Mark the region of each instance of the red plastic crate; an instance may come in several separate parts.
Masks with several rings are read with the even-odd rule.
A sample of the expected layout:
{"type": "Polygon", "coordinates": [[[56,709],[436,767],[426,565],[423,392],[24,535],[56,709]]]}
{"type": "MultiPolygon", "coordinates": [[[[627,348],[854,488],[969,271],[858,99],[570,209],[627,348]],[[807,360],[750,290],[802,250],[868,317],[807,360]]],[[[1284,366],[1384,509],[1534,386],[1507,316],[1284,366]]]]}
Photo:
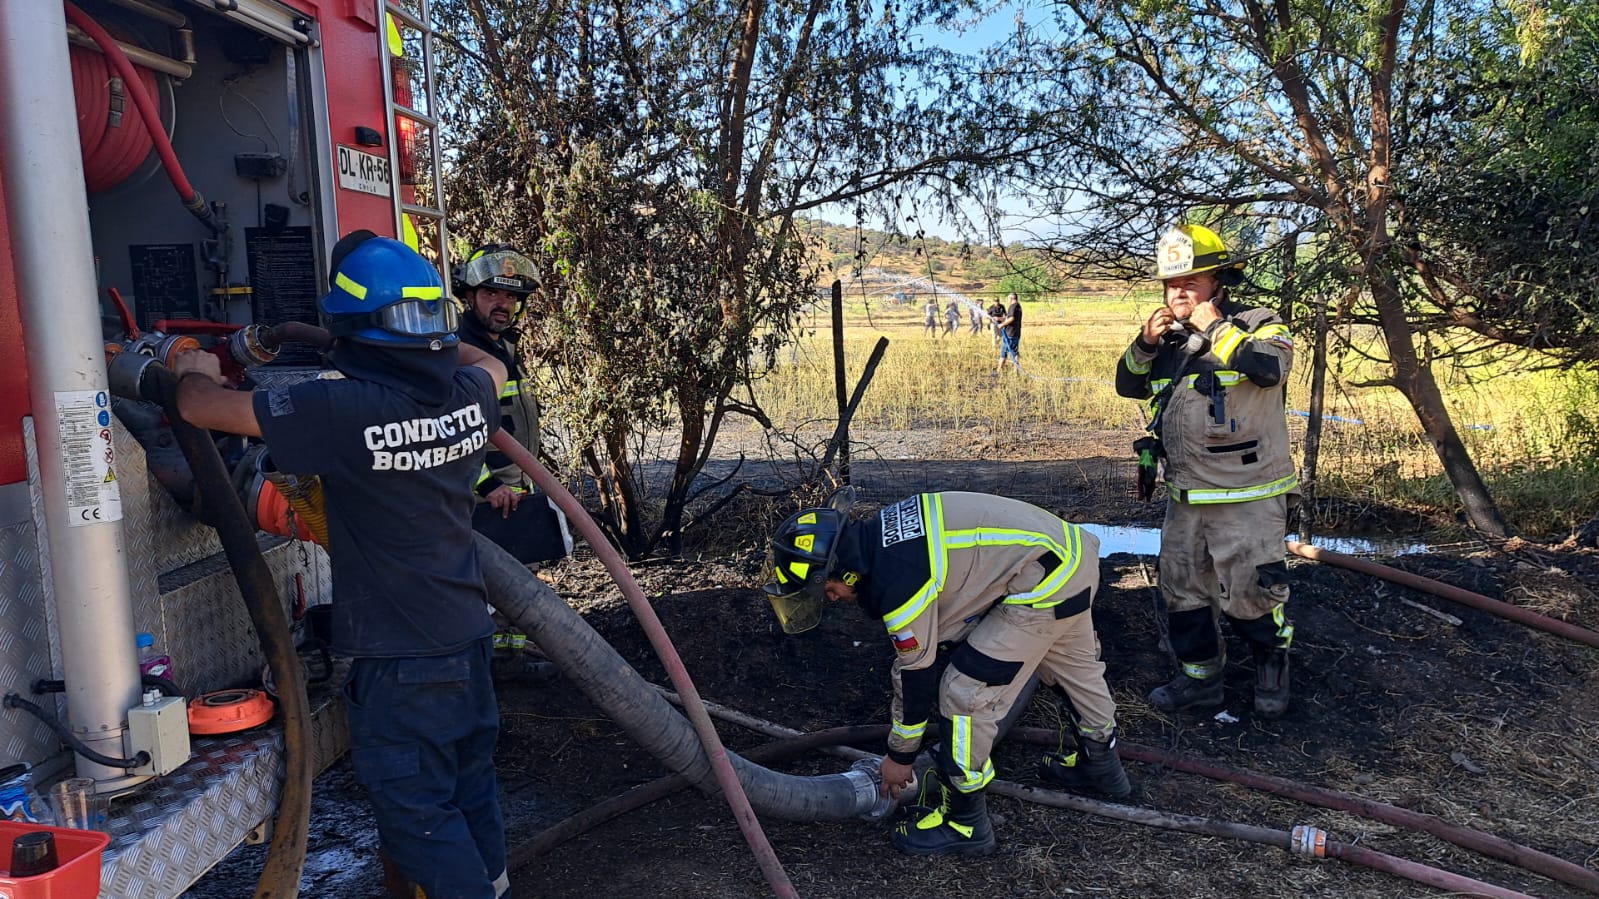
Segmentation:
{"type": "Polygon", "coordinates": [[[110,835],[101,832],[52,827],[35,824],[0,820],[0,871],[10,872],[12,843],[16,837],[31,831],[48,831],[54,835],[59,864],[55,870],[33,877],[18,879],[0,875],[0,899],[91,899],[99,894],[101,881],[101,862],[103,851],[110,841],[110,835]]]}

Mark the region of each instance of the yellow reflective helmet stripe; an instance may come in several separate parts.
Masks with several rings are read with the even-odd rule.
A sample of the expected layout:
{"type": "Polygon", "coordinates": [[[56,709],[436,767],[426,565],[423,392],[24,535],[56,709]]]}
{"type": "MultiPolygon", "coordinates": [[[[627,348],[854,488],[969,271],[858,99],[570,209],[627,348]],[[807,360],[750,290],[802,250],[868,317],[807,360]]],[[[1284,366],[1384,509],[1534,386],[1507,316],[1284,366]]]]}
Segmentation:
{"type": "MultiPolygon", "coordinates": [[[[441,286],[423,286],[402,286],[399,291],[401,299],[438,300],[444,295],[441,286]]],[[[359,301],[365,301],[370,290],[341,271],[335,273],[333,277],[334,284],[359,301]]]]}
{"type": "Polygon", "coordinates": [[[334,283],[357,300],[364,301],[367,294],[367,288],[341,272],[337,272],[334,276],[334,283]]]}

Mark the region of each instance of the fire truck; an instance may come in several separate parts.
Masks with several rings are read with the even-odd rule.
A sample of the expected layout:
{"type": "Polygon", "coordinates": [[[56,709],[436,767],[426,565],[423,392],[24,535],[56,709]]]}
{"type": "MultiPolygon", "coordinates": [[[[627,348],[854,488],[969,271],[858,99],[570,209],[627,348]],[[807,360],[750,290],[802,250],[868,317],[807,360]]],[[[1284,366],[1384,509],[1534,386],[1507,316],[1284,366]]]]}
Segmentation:
{"type": "MultiPolygon", "coordinates": [[[[230,733],[225,725],[189,734],[193,714],[142,677],[136,635],[147,632],[172,661],[170,680],[189,697],[215,697],[212,721],[251,723],[264,657],[215,532],[195,519],[152,462],[162,430],[138,426],[137,406],[116,396],[107,374],[108,353],[165,354],[232,336],[246,325],[316,324],[316,301],[327,289],[329,251],[340,235],[359,229],[405,240],[444,269],[448,242],[441,200],[433,41],[427,0],[0,0],[0,361],[0,671],[0,765],[24,764],[35,789],[69,775],[92,779],[109,808],[101,897],[175,897],[243,841],[262,838],[279,800],[284,738],[275,723],[230,733]]],[[[312,543],[257,535],[295,638],[309,637],[330,589],[326,556],[312,543]]],[[[328,702],[312,717],[310,749],[317,771],[344,751],[345,727],[337,702],[328,702]]],[[[315,350],[290,347],[251,375],[259,384],[316,369],[315,350]]]]}

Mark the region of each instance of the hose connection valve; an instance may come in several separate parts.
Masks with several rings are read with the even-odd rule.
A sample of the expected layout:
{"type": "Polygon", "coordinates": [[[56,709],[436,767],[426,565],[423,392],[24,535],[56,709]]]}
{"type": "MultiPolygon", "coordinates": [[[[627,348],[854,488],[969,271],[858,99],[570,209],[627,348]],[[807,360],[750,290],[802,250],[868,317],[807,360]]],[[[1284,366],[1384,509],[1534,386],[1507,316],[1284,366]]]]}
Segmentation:
{"type": "Polygon", "coordinates": [[[271,363],[277,358],[281,349],[281,344],[271,327],[255,323],[239,328],[228,337],[228,349],[230,357],[241,367],[249,368],[271,363]]]}
{"type": "Polygon", "coordinates": [[[1325,858],[1326,854],[1327,833],[1319,828],[1307,825],[1296,825],[1291,829],[1290,851],[1295,854],[1305,855],[1317,858],[1325,858]]]}
{"type": "MultiPolygon", "coordinates": [[[[887,819],[899,804],[899,799],[882,795],[881,788],[880,759],[873,757],[857,759],[844,775],[855,785],[858,813],[858,817],[866,821],[877,822],[887,819]]],[[[901,796],[914,795],[917,790],[914,782],[901,792],[901,796]]]]}

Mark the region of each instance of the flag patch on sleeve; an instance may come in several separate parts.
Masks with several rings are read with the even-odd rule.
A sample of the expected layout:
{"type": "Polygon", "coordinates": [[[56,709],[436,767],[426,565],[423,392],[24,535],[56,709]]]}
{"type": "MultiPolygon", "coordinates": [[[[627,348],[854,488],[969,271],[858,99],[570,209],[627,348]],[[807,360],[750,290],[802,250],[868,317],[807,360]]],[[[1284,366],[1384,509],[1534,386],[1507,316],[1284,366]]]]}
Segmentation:
{"type": "Polygon", "coordinates": [[[896,649],[900,653],[914,652],[919,649],[919,643],[912,631],[907,630],[896,633],[892,635],[892,641],[896,649]]]}

